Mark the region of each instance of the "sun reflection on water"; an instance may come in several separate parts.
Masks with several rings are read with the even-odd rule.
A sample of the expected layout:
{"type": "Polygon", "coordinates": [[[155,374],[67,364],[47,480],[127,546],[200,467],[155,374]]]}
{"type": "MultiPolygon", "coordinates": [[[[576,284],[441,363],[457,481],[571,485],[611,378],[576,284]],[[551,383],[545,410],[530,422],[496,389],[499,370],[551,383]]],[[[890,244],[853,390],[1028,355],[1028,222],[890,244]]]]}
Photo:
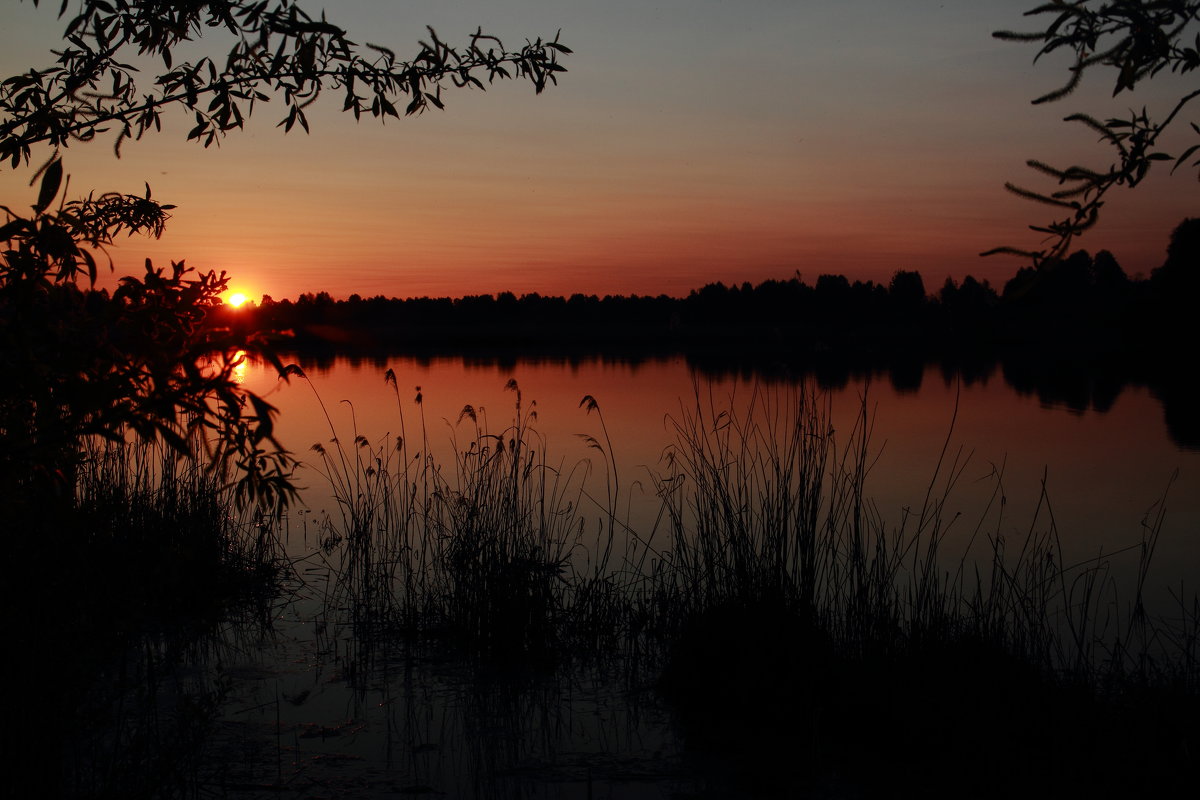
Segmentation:
{"type": "Polygon", "coordinates": [[[232,361],[232,376],[234,381],[240,385],[245,383],[249,361],[248,354],[245,350],[239,349],[235,354],[232,361]]]}

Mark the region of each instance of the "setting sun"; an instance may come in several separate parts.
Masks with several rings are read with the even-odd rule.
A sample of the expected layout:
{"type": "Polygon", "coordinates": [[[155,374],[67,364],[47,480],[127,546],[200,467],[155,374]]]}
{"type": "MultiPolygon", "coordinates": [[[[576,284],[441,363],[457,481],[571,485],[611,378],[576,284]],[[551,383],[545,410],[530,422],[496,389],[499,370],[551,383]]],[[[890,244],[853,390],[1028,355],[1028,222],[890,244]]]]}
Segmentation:
{"type": "Polygon", "coordinates": [[[239,307],[247,301],[247,297],[244,293],[236,292],[229,296],[227,302],[230,306],[239,307]]]}

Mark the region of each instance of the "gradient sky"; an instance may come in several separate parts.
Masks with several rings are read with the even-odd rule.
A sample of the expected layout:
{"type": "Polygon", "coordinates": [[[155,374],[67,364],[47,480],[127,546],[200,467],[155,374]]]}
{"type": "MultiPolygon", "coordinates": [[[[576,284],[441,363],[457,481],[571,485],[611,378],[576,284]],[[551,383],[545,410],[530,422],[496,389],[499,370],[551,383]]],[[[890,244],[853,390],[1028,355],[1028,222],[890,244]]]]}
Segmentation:
{"type": "MultiPolygon", "coordinates": [[[[478,25],[516,47],[527,37],[555,35],[574,50],[558,86],[537,97],[529,84],[501,83],[486,92],[447,89],[445,111],[381,124],[340,114],[340,98],[332,93],[309,113],[312,134],[275,128],[284,111],[279,101],[259,108],[246,127],[207,151],[184,138],[191,119],[181,110],[161,134],[126,144],[118,161],[109,142],[68,148],[64,157],[74,190],[141,192],[148,180],[156,198],[179,206],[162,240],[128,239],[112,251],[120,272],[138,272],[145,257],[228,271],[246,294],[293,297],[304,291],[405,297],[495,292],[683,294],[710,281],[742,282],[839,272],[858,279],[887,280],[896,269],[920,269],[931,289],[968,273],[1002,283],[1022,264],[1018,259],[976,255],[996,245],[1037,246],[1027,224],[1048,222],[1047,209],[1004,192],[1007,179],[1041,188],[1025,159],[1107,166],[1110,157],[1089,130],[1060,120],[1076,110],[1109,117],[1143,105],[1160,112],[1196,81],[1166,74],[1133,95],[1111,98],[1112,74],[1092,73],[1078,92],[1054,105],[1034,107],[1028,101],[1064,81],[1064,59],[1031,63],[1035,48],[991,39],[995,28],[1022,28],[1031,0],[860,0],[645,1],[501,0],[448,3],[356,0],[305,5],[349,31],[351,39],[388,45],[412,55],[427,23],[455,45],[478,25]]],[[[1146,272],[1162,263],[1168,235],[1179,220],[1200,210],[1200,183],[1183,169],[1171,178],[1162,167],[1138,189],[1114,191],[1097,228],[1079,246],[1113,251],[1129,273],[1146,272]]],[[[0,76],[51,65],[61,26],[50,7],[5,0],[0,16],[0,76]]],[[[0,169],[0,204],[23,209],[33,202],[32,169],[0,169]]],[[[1195,106],[1181,121],[1200,120],[1195,106]]]]}

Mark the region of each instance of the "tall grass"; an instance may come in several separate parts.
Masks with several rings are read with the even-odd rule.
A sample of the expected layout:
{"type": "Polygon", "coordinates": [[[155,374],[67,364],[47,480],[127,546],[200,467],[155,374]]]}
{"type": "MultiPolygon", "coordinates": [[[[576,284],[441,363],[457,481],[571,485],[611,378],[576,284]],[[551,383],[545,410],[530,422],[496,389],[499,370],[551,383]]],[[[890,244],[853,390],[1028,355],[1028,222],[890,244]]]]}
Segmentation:
{"type": "Polygon", "coordinates": [[[971,530],[964,529],[960,515],[950,513],[955,489],[970,461],[963,451],[951,452],[952,427],[920,504],[889,523],[869,499],[868,476],[878,453],[872,450],[869,412],[865,398],[853,427],[841,437],[831,424],[829,402],[805,386],[791,392],[752,390],[750,398],[720,401],[700,394],[671,421],[675,436],[659,486],[671,522],[668,568],[658,571],[655,590],[666,595],[663,606],[684,617],[723,603],[773,603],[815,619],[846,652],[887,652],[941,642],[972,641],[1012,655],[1053,676],[1094,685],[1124,682],[1183,682],[1195,689],[1197,605],[1181,605],[1174,620],[1148,615],[1145,598],[1151,562],[1165,520],[1166,492],[1143,523],[1140,540],[1126,548],[1139,556],[1135,570],[1115,576],[1114,559],[1125,551],[1071,561],[1055,522],[1045,481],[1026,532],[1013,541],[1004,512],[1003,470],[993,471],[994,492],[971,530]]]}
{"type": "Polygon", "coordinates": [[[343,446],[334,425],[331,446],[314,445],[315,466],[332,486],[340,523],[328,522],[326,555],[338,579],[329,602],[351,609],[359,641],[369,649],[382,633],[435,636],[490,653],[551,653],[558,642],[571,604],[567,596],[577,585],[571,554],[582,536],[586,465],[553,464],[536,428],[536,404],[525,405],[520,386],[513,380],[505,387],[514,394],[513,418],[501,428],[493,429],[481,408],[463,407],[450,442],[451,461],[443,466],[433,455],[418,386],[415,398],[417,420],[407,420],[394,374],[390,370],[385,378],[395,393],[398,434],[373,443],[354,430],[351,447],[343,446]]]}
{"type": "Polygon", "coordinates": [[[226,475],[208,465],[198,447],[190,458],[182,458],[159,443],[94,441],[87,444],[76,472],[74,508],[81,521],[79,545],[114,550],[136,571],[141,568],[179,590],[177,580],[202,581],[210,586],[237,574],[272,571],[280,554],[279,527],[272,519],[254,511],[238,512],[226,475]]]}
{"type": "Polygon", "coordinates": [[[1190,720],[1198,702],[1197,648],[1200,604],[1180,589],[1173,614],[1151,614],[1145,601],[1152,559],[1165,522],[1165,493],[1127,551],[1076,558],[1064,549],[1045,484],[1023,532],[1008,517],[1003,465],[992,469],[992,496],[971,520],[952,510],[971,457],[953,446],[952,424],[920,501],[890,520],[871,500],[871,473],[881,450],[872,443],[872,411],[865,397],[848,429],[835,429],[830,399],[808,385],[758,387],[723,397],[700,387],[667,421],[671,438],[652,483],[660,504],[655,520],[636,520],[618,510],[629,503],[600,405],[592,395],[580,402],[601,433],[582,437],[595,457],[572,464],[550,460],[534,407],[512,381],[513,415],[497,430],[477,408],[463,407],[442,460],[434,456],[419,389],[409,406],[389,371],[399,433],[373,442],[360,435],[315,447],[316,465],[330,481],[340,511],[326,524],[324,557],[336,579],[327,600],[332,613],[347,608],[356,631],[345,670],[358,687],[393,662],[392,644],[403,641],[403,658],[412,658],[414,643],[550,676],[617,670],[635,699],[652,686],[673,711],[685,738],[719,760],[735,760],[737,793],[796,794],[795,775],[859,771],[865,757],[882,770],[915,770],[927,788],[935,770],[947,789],[989,770],[999,793],[1026,789],[1048,771],[1057,776],[1046,786],[1079,788],[1076,761],[1094,766],[1120,760],[1152,767],[1084,778],[1086,785],[1108,789],[1153,783],[1170,788],[1195,764],[1190,720]]]}
{"type": "Polygon", "coordinates": [[[1120,794],[1139,786],[1174,792],[1194,775],[1197,739],[1189,721],[1200,707],[1196,652],[1200,606],[1195,595],[1172,616],[1151,615],[1145,601],[1152,555],[1164,527],[1165,493],[1129,551],[1070,561],[1056,526],[1045,483],[1024,535],[1009,534],[1002,469],[993,473],[994,493],[972,527],[951,509],[970,457],[951,447],[952,427],[920,503],[890,522],[869,499],[870,471],[878,455],[871,442],[871,415],[865,398],[849,431],[835,431],[828,399],[802,385],[790,390],[752,388],[748,397],[715,398],[701,391],[669,421],[675,437],[658,483],[669,524],[655,567],[639,592],[653,613],[648,625],[660,688],[693,744],[736,764],[738,792],[785,796],[812,790],[804,776],[857,771],[870,762],[889,790],[908,784],[902,771],[919,773],[922,792],[955,794],[984,774],[994,796],[1098,789],[1120,794]],[[1136,565],[1120,574],[1115,557],[1137,555],[1136,565]]]}
{"type": "Polygon", "coordinates": [[[398,435],[373,444],[354,430],[353,446],[313,447],[337,500],[342,521],[330,524],[340,603],[356,609],[364,630],[452,636],[491,651],[649,654],[660,665],[689,626],[713,609],[740,607],[768,617],[776,611],[821,633],[840,657],[895,659],[925,649],[965,643],[1029,665],[1047,678],[1095,686],[1153,682],[1196,687],[1197,605],[1182,601],[1173,620],[1148,616],[1143,599],[1151,559],[1164,522],[1165,495],[1134,546],[1141,559],[1131,581],[1115,580],[1111,553],[1076,562],[1067,560],[1044,487],[1024,537],[1010,535],[1001,468],[993,472],[994,492],[973,525],[948,510],[970,457],[951,448],[953,425],[920,504],[889,522],[870,499],[869,477],[878,453],[871,440],[872,413],[865,398],[849,431],[834,430],[830,400],[810,386],[751,388],[746,396],[718,397],[702,388],[667,421],[673,437],[653,482],[662,507],[650,530],[618,514],[622,489],[599,403],[589,395],[580,405],[599,416],[602,437],[584,436],[599,458],[570,465],[551,461],[536,425],[536,410],[513,380],[514,414],[498,431],[472,406],[463,407],[451,438],[449,464],[434,459],[418,386],[414,419],[407,419],[394,372],[384,377],[395,393],[398,435]]]}
{"type": "Polygon", "coordinates": [[[7,497],[10,560],[3,591],[13,657],[23,689],[12,700],[3,749],[25,765],[17,782],[36,796],[169,796],[186,793],[189,766],[197,764],[195,746],[215,711],[216,688],[172,680],[176,665],[204,650],[223,621],[236,613],[269,620],[263,609],[275,591],[281,567],[278,521],[237,513],[226,477],[205,465],[201,449],[187,460],[163,445],[131,439],[127,441],[86,441],[73,464],[62,465],[67,480],[28,485],[20,497],[7,497]]]}

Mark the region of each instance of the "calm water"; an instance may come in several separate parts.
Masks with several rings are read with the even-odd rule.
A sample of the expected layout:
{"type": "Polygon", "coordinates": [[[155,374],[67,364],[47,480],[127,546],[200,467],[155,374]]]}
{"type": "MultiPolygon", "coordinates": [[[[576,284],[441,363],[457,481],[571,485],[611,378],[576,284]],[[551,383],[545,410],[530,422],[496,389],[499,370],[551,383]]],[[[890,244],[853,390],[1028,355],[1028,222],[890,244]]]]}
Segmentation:
{"type": "MultiPolygon", "coordinates": [[[[1141,541],[1142,522],[1166,494],[1167,514],[1156,562],[1160,582],[1174,585],[1200,576],[1200,453],[1171,441],[1160,403],[1143,387],[1126,387],[1105,411],[1073,409],[1015,391],[998,372],[968,383],[929,368],[915,390],[897,390],[887,376],[850,378],[844,386],[823,390],[831,404],[834,429],[847,440],[865,401],[871,421],[870,450],[876,457],[866,488],[886,523],[899,525],[906,509],[919,509],[931,483],[940,497],[952,464],[963,467],[946,504],[966,542],[1000,483],[1005,505],[1002,517],[989,513],[984,528],[1012,537],[1050,522],[1045,508],[1034,517],[1044,480],[1053,519],[1069,557],[1084,560],[1141,541]]],[[[700,400],[718,409],[743,407],[752,393],[786,393],[792,385],[785,379],[738,375],[715,378],[698,372],[681,357],[632,364],[613,361],[498,363],[451,358],[426,360],[400,357],[362,360],[339,358],[321,365],[299,360],[309,379],[281,385],[264,366],[247,365],[245,384],[267,395],[282,412],[276,429],[287,447],[316,464],[313,443],[350,442],[357,433],[378,444],[404,432],[411,444],[426,438],[431,453],[447,459],[454,440],[467,441],[474,427],[460,414],[470,404],[486,427],[496,434],[513,422],[517,395],[505,385],[517,380],[525,409],[537,411],[534,426],[544,437],[547,462],[570,467],[591,460],[594,481],[603,480],[603,458],[583,437],[610,443],[617,467],[622,513],[628,513],[634,528],[652,523],[657,506],[651,476],[664,472],[663,450],[674,441],[672,423],[700,400]],[[579,406],[585,394],[594,397],[604,418],[579,406]],[[397,389],[384,382],[388,367],[396,374],[397,389]]],[[[327,481],[311,469],[303,472],[304,500],[313,513],[335,512],[327,481]]]]}
{"type": "MultiPolygon", "coordinates": [[[[571,467],[591,462],[590,492],[602,498],[610,474],[588,436],[610,447],[615,460],[619,511],[635,531],[653,525],[658,505],[651,478],[666,468],[661,457],[674,438],[672,422],[699,400],[718,409],[743,407],[755,390],[772,399],[795,389],[788,381],[744,375],[705,378],[681,358],[642,362],[494,363],[453,358],[423,361],[399,357],[361,361],[339,358],[320,365],[299,360],[308,378],[282,385],[262,366],[247,363],[242,378],[281,409],[278,433],[286,445],[311,463],[303,472],[304,506],[289,515],[287,544],[300,577],[274,609],[270,636],[233,626],[215,661],[200,668],[227,688],[218,735],[211,748],[212,785],[249,797],[279,795],[365,797],[436,793],[440,796],[571,797],[665,797],[696,790],[685,752],[652,692],[630,703],[621,677],[591,670],[566,676],[469,674],[432,654],[364,642],[344,609],[328,602],[334,567],[315,551],[318,518],[339,513],[311,444],[352,443],[356,435],[383,446],[402,433],[446,462],[455,445],[473,437],[472,423],[459,417],[468,403],[488,430],[498,433],[513,422],[517,397],[505,384],[517,380],[524,413],[535,408],[548,463],[571,467]],[[603,416],[580,407],[584,395],[593,396],[603,416]],[[396,373],[396,389],[383,380],[388,367],[396,373]]],[[[865,401],[872,423],[868,491],[887,525],[899,525],[907,509],[919,508],[932,482],[940,496],[953,463],[960,469],[946,508],[960,514],[945,545],[949,556],[964,547],[993,497],[1003,494],[1003,509],[993,501],[982,531],[1014,538],[1049,525],[1051,511],[1069,561],[1086,560],[1140,541],[1143,520],[1167,492],[1167,516],[1155,561],[1155,602],[1170,605],[1169,587],[1196,589],[1200,561],[1200,455],[1171,441],[1159,403],[1145,389],[1126,388],[1105,412],[1073,410],[1015,392],[999,374],[967,384],[927,370],[916,391],[899,391],[887,378],[854,378],[827,393],[834,430],[848,438],[865,401]],[[1034,516],[1044,480],[1051,504],[1034,516]]],[[[1113,559],[1114,576],[1136,561],[1126,553],[1113,559]]]]}

